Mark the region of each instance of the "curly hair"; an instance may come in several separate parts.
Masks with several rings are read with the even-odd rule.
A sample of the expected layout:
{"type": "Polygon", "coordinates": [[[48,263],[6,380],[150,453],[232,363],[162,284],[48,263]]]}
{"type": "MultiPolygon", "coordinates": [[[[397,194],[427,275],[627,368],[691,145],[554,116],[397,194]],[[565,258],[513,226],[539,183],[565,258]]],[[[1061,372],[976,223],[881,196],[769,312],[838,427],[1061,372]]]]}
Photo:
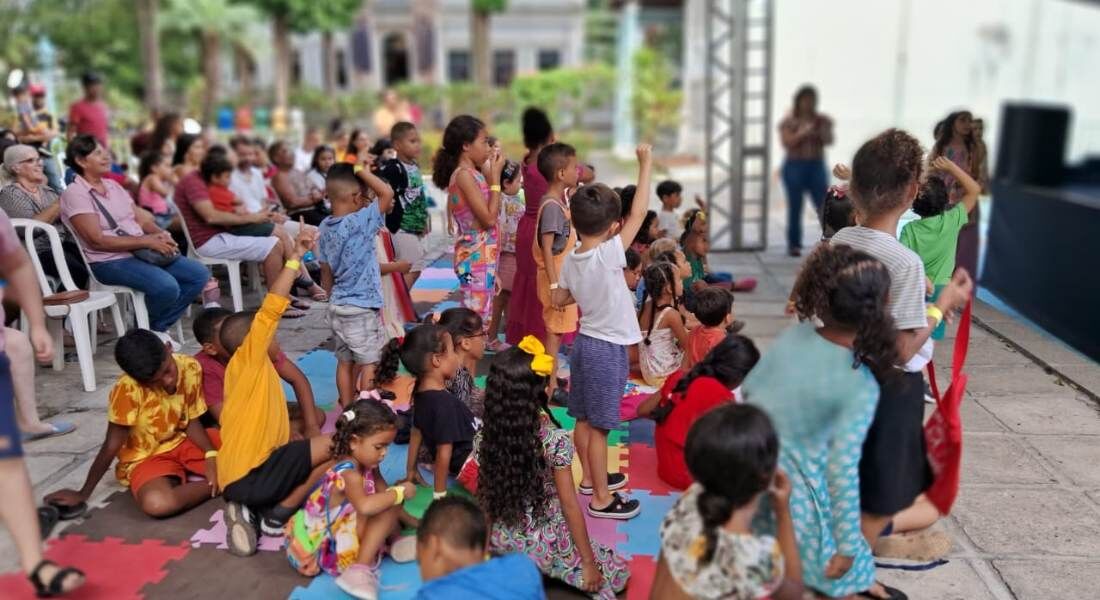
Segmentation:
{"type": "MultiPolygon", "coordinates": [[[[478,492],[479,502],[492,521],[511,526],[522,526],[529,509],[536,521],[545,514],[547,499],[542,493],[551,472],[538,434],[543,413],[549,416],[546,392],[547,378],[531,370],[532,357],[519,347],[513,347],[496,355],[491,364],[485,387],[485,412],[479,454],[478,492]]],[[[551,416],[554,426],[561,427],[551,416]]]]}
{"type": "Polygon", "coordinates": [[[831,186],[826,194],[821,209],[821,222],[824,239],[830,239],[837,231],[855,224],[855,213],[851,197],[846,186],[831,186]]]}
{"type": "Polygon", "coordinates": [[[717,380],[725,387],[732,389],[740,385],[749,372],[760,359],[760,353],[751,338],[738,334],[729,334],[719,343],[685,375],[681,378],[673,390],[673,394],[681,394],[687,391],[693,381],[699,377],[709,377],[717,380]]]}
{"type": "Polygon", "coordinates": [[[939,215],[944,212],[949,202],[949,195],[946,185],[940,177],[929,177],[922,185],[913,204],[912,208],[915,213],[923,218],[939,215]]]}
{"type": "Polygon", "coordinates": [[[485,126],[481,119],[468,115],[459,115],[449,122],[444,132],[442,142],[433,159],[433,168],[432,181],[439,188],[445,190],[449,187],[451,178],[458,166],[465,145],[473,143],[485,126]]]}
{"type": "Polygon", "coordinates": [[[398,338],[391,338],[383,348],[376,368],[375,377],[375,381],[378,386],[389,384],[396,378],[400,368],[400,362],[401,340],[398,338]]]}
{"type": "Polygon", "coordinates": [[[902,206],[912,199],[906,197],[907,187],[920,179],[923,168],[923,151],[918,140],[904,130],[888,129],[863,144],[856,153],[852,161],[850,189],[855,204],[861,215],[871,217],[886,213],[902,206]]]}
{"type": "Polygon", "coordinates": [[[828,245],[822,244],[808,257],[794,286],[795,309],[801,321],[816,316],[828,325],[834,325],[857,332],[853,343],[854,359],[853,369],[865,363],[881,383],[890,376],[900,361],[896,345],[896,325],[889,312],[890,274],[883,264],[869,255],[845,245],[828,245]]]}
{"type": "MultiPolygon", "coordinates": [[[[972,113],[967,110],[959,110],[951,113],[936,125],[934,132],[935,141],[930,155],[932,159],[944,155],[945,147],[950,144],[955,134],[955,125],[957,120],[964,117],[969,117],[973,123],[972,113]]],[[[962,139],[971,163],[963,169],[972,174],[979,172],[975,161],[978,157],[976,150],[977,144],[972,131],[962,139]]]]}
{"type": "Polygon", "coordinates": [[[351,443],[355,437],[360,438],[371,435],[379,431],[397,429],[397,417],[391,408],[379,401],[371,399],[361,399],[354,403],[340,415],[335,424],[335,432],[332,438],[332,456],[337,457],[346,457],[351,455],[351,443]]]}

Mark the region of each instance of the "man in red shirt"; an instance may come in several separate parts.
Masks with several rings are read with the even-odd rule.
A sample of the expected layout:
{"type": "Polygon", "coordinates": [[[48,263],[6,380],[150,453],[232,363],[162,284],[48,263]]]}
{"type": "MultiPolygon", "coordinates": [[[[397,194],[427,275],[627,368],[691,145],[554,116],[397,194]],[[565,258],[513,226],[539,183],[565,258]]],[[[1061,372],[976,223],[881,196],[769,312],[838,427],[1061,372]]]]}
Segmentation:
{"type": "Polygon", "coordinates": [[[102,78],[94,72],[87,72],[82,77],[82,83],[84,90],[84,97],[71,105],[69,113],[68,137],[70,140],[77,135],[84,134],[90,134],[97,138],[104,147],[109,147],[109,114],[107,104],[102,100],[103,90],[102,78]]]}

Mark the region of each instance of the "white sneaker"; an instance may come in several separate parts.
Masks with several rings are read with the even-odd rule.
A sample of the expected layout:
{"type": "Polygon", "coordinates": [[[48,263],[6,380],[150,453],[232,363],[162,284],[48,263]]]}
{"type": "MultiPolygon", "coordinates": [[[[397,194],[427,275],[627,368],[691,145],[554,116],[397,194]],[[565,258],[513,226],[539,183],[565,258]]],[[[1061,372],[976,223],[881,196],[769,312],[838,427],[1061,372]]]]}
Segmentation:
{"type": "Polygon", "coordinates": [[[167,344],[171,346],[174,352],[179,352],[182,347],[180,343],[174,340],[170,335],[165,332],[158,332],[154,331],[153,333],[159,338],[167,344]]]}

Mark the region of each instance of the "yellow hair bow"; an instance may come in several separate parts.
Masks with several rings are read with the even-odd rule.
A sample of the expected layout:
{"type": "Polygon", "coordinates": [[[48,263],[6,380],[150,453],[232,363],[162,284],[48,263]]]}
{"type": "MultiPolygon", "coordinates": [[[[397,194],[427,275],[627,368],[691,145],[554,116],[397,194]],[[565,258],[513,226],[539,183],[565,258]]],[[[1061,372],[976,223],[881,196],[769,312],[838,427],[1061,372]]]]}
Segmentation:
{"type": "Polygon", "coordinates": [[[553,370],[554,360],[552,356],[546,353],[544,345],[534,336],[528,334],[520,343],[518,347],[526,353],[532,355],[531,368],[535,373],[545,377],[550,376],[553,370]]]}

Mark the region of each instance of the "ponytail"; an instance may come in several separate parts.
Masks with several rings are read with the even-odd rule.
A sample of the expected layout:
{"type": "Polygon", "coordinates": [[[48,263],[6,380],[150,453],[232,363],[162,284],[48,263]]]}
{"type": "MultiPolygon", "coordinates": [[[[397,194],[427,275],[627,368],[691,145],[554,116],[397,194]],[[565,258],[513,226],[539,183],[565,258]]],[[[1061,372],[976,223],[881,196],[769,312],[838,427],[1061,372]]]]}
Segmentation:
{"type": "Polygon", "coordinates": [[[464,150],[465,145],[473,143],[485,126],[483,122],[475,117],[468,115],[460,115],[451,120],[443,134],[442,144],[433,158],[433,168],[432,181],[439,189],[446,190],[450,185],[451,179],[458,165],[464,150]]]}
{"type": "Polygon", "coordinates": [[[863,315],[859,322],[853,345],[856,366],[861,363],[867,365],[880,384],[890,378],[897,371],[893,368],[900,363],[896,342],[896,326],[884,303],[878,303],[869,298],[864,305],[863,315]]]}
{"type": "Polygon", "coordinates": [[[381,352],[375,376],[376,387],[390,383],[396,378],[400,365],[400,358],[401,340],[398,338],[391,338],[383,348],[381,352]]]}
{"type": "Polygon", "coordinates": [[[703,531],[705,539],[705,545],[703,553],[699,560],[699,566],[710,564],[714,556],[717,544],[717,530],[729,520],[735,508],[734,503],[728,497],[703,489],[697,500],[697,507],[703,523],[703,531]]]}
{"type": "Polygon", "coordinates": [[[724,386],[731,389],[739,386],[746,376],[759,360],[760,356],[759,351],[751,339],[743,335],[731,333],[710,350],[704,358],[695,364],[693,368],[681,378],[673,390],[673,394],[683,394],[698,377],[709,377],[717,380],[724,386]]]}

